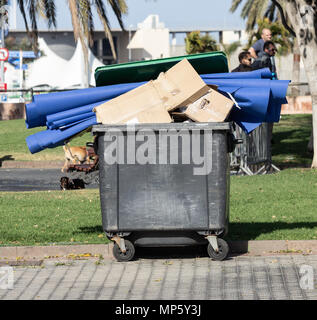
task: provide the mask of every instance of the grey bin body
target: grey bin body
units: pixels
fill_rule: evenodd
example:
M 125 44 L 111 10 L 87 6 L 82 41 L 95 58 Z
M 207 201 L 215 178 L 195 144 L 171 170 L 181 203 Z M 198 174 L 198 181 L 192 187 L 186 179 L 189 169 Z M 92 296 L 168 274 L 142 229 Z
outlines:
M 118 235 L 132 241 L 135 246 L 181 246 L 207 243 L 205 236 L 212 235 L 222 237 L 228 232 L 229 206 L 229 190 L 230 180 L 228 135 L 231 129 L 231 123 L 173 123 L 169 124 L 142 124 L 134 125 L 135 132 L 125 125 L 97 125 L 93 127 L 93 134 L 97 135 L 98 143 L 100 195 L 103 228 L 109 238 Z M 151 151 L 156 150 L 156 163 L 148 164 L 127 164 L 128 140 L 130 144 L 134 139 L 136 147 L 131 149 L 143 152 L 142 146 L 151 147 Z M 194 175 L 194 169 L 203 167 L 193 160 L 192 154 L 197 149 L 193 148 L 193 144 L 200 140 L 201 155 L 205 155 L 205 163 L 212 163 L 210 174 Z M 109 150 L 110 146 L 116 146 L 118 152 L 113 154 L 121 154 L 121 163 L 110 164 L 105 155 Z M 158 164 L 158 158 L 162 150 L 167 150 L 167 160 L 172 155 L 177 164 Z M 187 139 L 175 136 L 184 134 L 191 142 L 189 149 L 181 143 Z M 169 138 L 163 141 L 168 141 L 167 145 L 159 143 L 164 135 Z M 135 141 L 136 134 L 140 137 L 136 140 L 142 140 L 141 136 L 146 135 L 144 141 Z M 182 164 L 183 157 L 189 157 L 190 161 Z M 175 148 L 175 140 L 179 142 Z

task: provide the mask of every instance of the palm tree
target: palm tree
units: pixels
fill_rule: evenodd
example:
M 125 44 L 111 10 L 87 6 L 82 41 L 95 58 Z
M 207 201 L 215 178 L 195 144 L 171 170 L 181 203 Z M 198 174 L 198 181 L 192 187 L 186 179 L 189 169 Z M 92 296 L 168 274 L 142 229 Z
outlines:
M 56 12 L 54 0 L 34 0 L 36 1 L 30 0 L 17 0 L 25 25 L 27 33 L 33 46 L 34 51 L 38 51 L 37 41 L 38 37 L 37 17 L 39 13 L 47 19 L 47 23 L 50 29 L 52 25 L 56 28 Z M 29 28 L 29 23 L 27 19 L 26 9 L 27 9 L 29 18 L 31 25 L 31 32 Z
M 79 38 L 82 45 L 84 56 L 86 73 L 88 76 L 88 47 L 93 45 L 94 17 L 93 18 L 92 7 L 94 6 L 103 25 L 106 36 L 109 40 L 112 53 L 115 61 L 117 58 L 115 48 L 108 18 L 106 12 L 105 5 L 103 0 L 67 0 L 71 15 L 75 41 L 77 42 Z M 27 33 L 33 45 L 34 51 L 38 51 L 37 41 L 38 37 L 37 19 L 39 14 L 45 18 L 49 27 L 56 26 L 56 9 L 54 0 L 17 0 L 21 13 L 23 17 Z M 125 0 L 106 0 L 112 9 L 122 29 L 125 30 L 122 18 L 122 15 L 127 13 L 128 8 Z M 27 17 L 29 18 L 31 25 L 31 32 L 30 29 Z
M 193 32 L 189 33 L 185 39 L 186 49 L 186 53 L 189 54 L 201 53 L 205 52 L 216 51 L 219 49 L 217 45 L 215 40 L 210 36 L 208 34 L 201 36 L 200 31 L 191 31 Z
M 294 37 L 293 31 L 288 28 L 279 27 L 280 22 L 282 22 L 284 26 L 288 24 L 285 15 L 281 15 L 277 8 L 276 1 L 272 0 L 246 0 L 242 9 L 241 13 L 241 17 L 246 20 L 246 31 L 254 33 L 251 35 L 250 40 L 252 40 L 254 36 L 260 39 L 260 34 L 261 28 L 268 27 L 271 29 L 269 25 L 264 25 L 266 19 L 273 23 L 273 28 L 277 29 L 276 36 L 278 31 L 284 35 L 278 39 L 273 39 L 282 45 L 282 50 L 284 47 L 286 53 L 289 52 L 290 46 L 289 39 L 290 35 Z M 300 76 L 300 57 L 298 43 L 295 37 L 292 44 L 293 52 L 293 71 L 292 78 L 293 82 L 299 82 Z M 243 0 L 232 0 L 232 4 L 230 10 L 231 12 L 235 12 L 240 5 L 242 4 Z M 298 94 L 298 90 L 294 87 L 292 91 L 293 95 Z M 252 32 L 255 28 L 256 24 L 258 24 L 259 28 L 258 32 Z M 259 25 L 259 21 L 261 25 L 263 26 Z M 274 27 L 274 22 L 276 24 Z M 251 44 L 249 40 L 249 45 Z M 272 34 L 274 36 L 273 31 Z
M 228 61 L 229 69 L 231 69 L 230 64 L 230 58 L 234 52 L 238 51 L 237 50 L 241 45 L 240 41 L 235 41 L 235 42 L 228 44 L 224 44 L 222 43 L 220 44 L 221 48 L 225 53 L 227 57 Z
M 261 34 L 263 29 L 270 29 L 272 34 L 272 40 L 274 43 L 279 45 L 278 52 L 279 55 L 285 55 L 291 52 L 292 47 L 293 49 L 294 40 L 293 38 L 280 22 L 278 21 L 273 22 L 268 19 L 270 18 L 265 18 L 257 20 L 258 30 L 254 31 L 249 34 L 248 48 L 257 40 L 261 38 Z
M 266 13 L 270 12 L 270 18 L 274 16 L 276 10 L 278 10 L 278 15 L 285 28 L 295 37 L 294 64 L 295 67 L 299 68 L 299 53 L 301 55 L 307 76 L 312 98 L 312 108 L 313 128 L 310 142 L 313 147 L 314 153 L 312 165 L 312 168 L 317 168 L 317 84 L 315 72 L 316 68 L 317 42 L 317 31 L 316 24 L 317 18 L 316 1 L 296 0 L 289 1 L 273 0 L 247 0 L 242 10 L 242 17 L 249 19 L 250 14 L 250 26 L 252 25 L 252 21 L 256 21 L 254 17 L 261 13 L 255 13 L 266 5 L 267 5 Z M 243 0 L 232 0 L 231 12 L 235 11 L 237 7 L 241 4 Z M 300 74 L 293 66 L 293 74 Z M 297 79 L 293 77 L 295 82 Z M 260 5 L 262 1 L 263 6 Z
M 276 6 L 269 0 L 247 0 L 244 5 L 241 12 L 241 16 L 243 19 L 247 19 L 246 24 L 246 31 L 249 32 L 253 30 L 259 19 L 263 19 L 263 17 L 268 17 L 273 22 L 277 17 L 276 11 Z M 235 12 L 238 7 L 242 4 L 243 0 L 232 0 L 232 4 L 230 10 L 231 12 Z

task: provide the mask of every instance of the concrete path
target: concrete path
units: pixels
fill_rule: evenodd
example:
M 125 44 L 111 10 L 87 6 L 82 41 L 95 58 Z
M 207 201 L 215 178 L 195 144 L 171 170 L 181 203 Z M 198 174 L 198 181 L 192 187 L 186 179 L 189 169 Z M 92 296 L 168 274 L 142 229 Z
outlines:
M 12 267 L 14 280 L 12 289 L 0 289 L 0 300 L 47 300 L 56 299 L 63 300 L 72 299 L 147 300 L 226 300 L 230 299 L 247 300 L 278 299 L 289 300 L 317 300 L 317 255 L 280 255 L 263 257 L 245 256 L 233 257 L 221 262 L 213 261 L 207 257 L 199 258 L 172 258 L 168 260 L 160 258 L 148 259 L 144 258 L 139 260 L 120 264 L 112 259 L 98 260 L 94 259 L 82 260 L 45 260 L 43 266 Z

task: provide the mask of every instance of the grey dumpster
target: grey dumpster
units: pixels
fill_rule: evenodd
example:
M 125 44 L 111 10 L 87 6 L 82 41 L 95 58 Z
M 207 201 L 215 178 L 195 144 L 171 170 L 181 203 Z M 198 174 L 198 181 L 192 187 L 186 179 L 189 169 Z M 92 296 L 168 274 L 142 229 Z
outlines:
M 113 253 L 118 261 L 130 261 L 135 253 L 135 247 L 148 246 L 148 247 L 201 245 L 206 243 L 208 255 L 217 261 L 225 259 L 229 250 L 227 243 L 222 239 L 228 231 L 230 171 L 229 167 L 229 154 L 232 143 L 230 139 L 231 123 L 173 123 L 167 124 L 95 125 L 91 131 L 96 137 L 99 160 L 99 180 L 103 230 L 114 243 Z

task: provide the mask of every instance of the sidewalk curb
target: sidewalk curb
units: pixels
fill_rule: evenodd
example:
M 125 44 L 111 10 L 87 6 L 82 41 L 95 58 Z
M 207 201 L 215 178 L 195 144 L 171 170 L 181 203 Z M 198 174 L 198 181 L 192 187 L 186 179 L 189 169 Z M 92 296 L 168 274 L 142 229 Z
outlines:
M 105 259 L 113 259 L 112 251 L 113 245 L 112 243 L 108 244 L 77 245 L 59 246 L 22 246 L 0 247 L 0 260 L 13 259 L 17 260 L 30 259 L 60 258 L 93 257 L 101 256 Z M 237 254 L 241 254 L 253 256 L 263 256 L 287 254 L 317 254 L 317 240 L 247 240 L 245 241 L 228 241 L 230 248 L 230 253 Z
M 86 255 L 90 257 L 101 255 L 105 258 L 112 258 L 112 249 L 113 245 L 112 244 L 104 244 L 82 245 L 75 245 L 61 246 L 57 245 L 47 246 L 22 246 L 4 247 L 0 247 L 0 260 L 7 259 L 16 259 L 20 260 L 27 259 L 33 259 L 56 258 L 71 258 L 75 256 Z
M 34 168 L 35 169 L 59 169 L 63 166 L 64 162 L 62 161 L 2 161 L 0 164 L 0 168 L 3 169 L 30 169 Z

